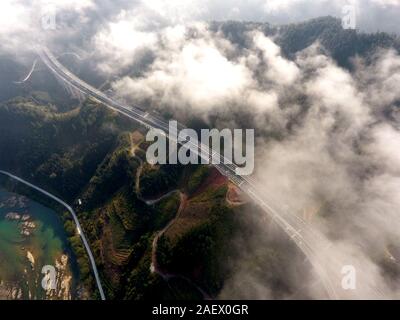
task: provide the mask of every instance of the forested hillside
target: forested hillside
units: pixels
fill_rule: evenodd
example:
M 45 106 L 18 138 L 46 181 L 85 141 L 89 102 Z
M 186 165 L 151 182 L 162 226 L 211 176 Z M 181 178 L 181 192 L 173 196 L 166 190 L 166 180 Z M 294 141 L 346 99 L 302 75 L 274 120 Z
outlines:
M 171 285 L 181 289 L 170 291 L 160 277 L 150 271 L 153 237 L 177 215 L 181 200 L 174 194 L 153 204 L 145 204 L 146 199 L 154 199 L 168 193 L 173 187 L 189 195 L 202 188 L 203 201 L 206 205 L 203 219 L 196 223 L 196 229 L 187 228 L 178 232 L 178 239 L 182 236 L 179 252 L 197 252 L 196 263 L 185 268 L 185 275 L 204 286 L 206 291 L 217 294 L 223 280 L 223 275 L 218 264 L 222 243 L 226 242 L 232 229 L 227 233 L 221 234 L 221 228 L 225 222 L 232 219 L 221 200 L 215 201 L 204 182 L 210 169 L 206 167 L 188 168 L 173 166 L 151 167 L 145 164 L 144 136 L 135 125 L 89 100 L 81 107 L 66 113 L 60 113 L 51 105 L 39 105 L 29 99 L 15 98 L 0 106 L 0 167 L 39 185 L 75 206 L 90 242 L 109 298 L 122 298 L 139 299 L 157 295 L 161 298 L 175 297 L 177 291 L 181 292 L 180 298 L 201 298 L 197 289 L 188 281 L 177 278 Z M 65 226 L 78 259 L 82 279 L 96 292 L 90 277 L 90 269 L 71 218 L 64 214 Z M 208 275 L 203 273 L 201 279 L 191 273 L 200 266 L 217 274 L 217 284 L 208 287 Z M 194 251 L 190 243 L 183 241 L 193 233 L 198 237 L 207 237 L 210 242 L 202 243 L 200 248 Z M 211 230 L 207 227 L 211 222 L 206 211 L 213 211 L 212 216 L 220 221 L 221 226 L 214 225 Z M 174 260 L 179 265 L 187 259 L 186 255 L 177 254 Z M 164 254 L 171 255 L 174 249 L 163 247 Z M 171 271 L 182 271 L 173 265 L 166 263 Z M 224 197 L 226 190 L 220 190 L 220 197 Z M 82 205 L 78 206 L 78 199 L 82 200 Z M 211 254 L 213 265 L 209 265 Z

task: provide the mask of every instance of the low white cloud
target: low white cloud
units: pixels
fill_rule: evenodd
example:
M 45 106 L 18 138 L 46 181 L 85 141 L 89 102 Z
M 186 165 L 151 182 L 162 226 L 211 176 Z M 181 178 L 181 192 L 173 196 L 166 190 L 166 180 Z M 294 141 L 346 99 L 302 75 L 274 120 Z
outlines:
M 279 46 L 270 38 L 257 31 L 247 33 L 247 48 L 239 48 L 202 24 L 185 27 L 168 28 L 160 33 L 154 60 L 144 72 L 137 76 L 125 77 L 114 84 L 116 92 L 136 102 L 146 102 L 148 106 L 172 111 L 177 118 L 184 114 L 197 115 L 211 121 L 210 115 L 218 115 L 218 124 L 237 126 L 241 119 L 235 119 L 234 113 L 239 112 L 254 119 L 252 123 L 261 134 L 257 151 L 257 177 L 265 195 L 265 200 L 282 210 L 306 219 L 328 246 L 315 253 L 311 260 L 319 264 L 324 263 L 339 288 L 343 265 L 354 265 L 358 273 L 359 287 L 354 293 L 338 291 L 343 298 L 394 298 L 399 296 L 399 280 L 388 279 L 383 264 L 390 264 L 391 246 L 400 246 L 396 231 L 400 226 L 400 216 L 398 212 L 400 185 L 400 159 L 397 152 L 400 139 L 398 130 L 386 116 L 388 111 L 394 112 L 399 96 L 399 55 L 391 50 L 379 52 L 369 65 L 359 59 L 353 73 L 338 66 L 316 43 L 302 52 L 292 61 L 282 56 Z M 242 288 L 241 297 L 252 298 L 273 297 L 273 288 L 255 274 L 247 273 L 240 265 L 220 295 L 225 298 L 229 297 L 229 288 Z M 319 298 L 327 296 L 312 286 L 315 279 L 301 283 L 296 280 L 293 284 L 302 287 L 307 297 Z M 268 231 L 258 222 L 259 232 L 253 234 L 253 245 L 262 244 Z M 247 289 L 242 279 L 247 279 Z
M 263 55 L 264 59 L 267 64 L 266 71 L 266 79 L 272 80 L 278 84 L 288 85 L 294 82 L 298 77 L 300 73 L 297 67 L 294 62 L 287 60 L 282 57 L 280 47 L 275 44 L 272 40 L 265 36 L 260 32 L 256 32 L 253 37 L 253 41 L 257 49 L 260 49 Z
M 32 50 L 33 46 L 39 42 L 50 38 L 56 36 L 57 30 L 61 31 L 58 35 L 60 38 L 70 32 L 64 24 L 61 29 L 62 18 L 67 12 L 78 22 L 83 22 L 82 17 L 86 15 L 87 11 L 95 7 L 93 0 L 34 0 L 28 2 L 24 0 L 2 0 L 0 3 L 0 49 L 22 53 Z M 50 20 L 54 25 L 51 30 L 47 28 Z
M 157 44 L 157 34 L 154 32 L 146 30 L 147 22 L 142 20 L 140 16 L 134 16 L 130 13 L 123 11 L 118 16 L 115 21 L 108 24 L 98 31 L 93 40 L 93 46 L 95 47 L 97 56 L 105 62 L 99 66 L 102 71 L 111 73 L 119 70 L 132 64 L 135 58 L 135 54 L 137 54 L 142 50 L 151 49 Z
M 114 87 L 123 96 L 142 101 L 150 99 L 160 106 L 165 105 L 179 108 L 186 106 L 198 114 L 204 114 L 217 107 L 229 108 L 229 103 L 239 100 L 245 89 L 253 84 L 251 73 L 240 61 L 229 60 L 226 55 L 226 51 L 231 49 L 224 39 L 213 38 L 205 26 L 197 24 L 191 29 L 184 29 L 180 26 L 172 28 L 167 28 L 161 36 L 162 41 L 156 49 L 157 57 L 146 73 L 136 78 L 125 78 L 117 82 Z M 187 33 L 191 30 L 202 34 L 199 38 L 189 38 Z
M 168 26 L 174 26 L 196 22 L 221 21 L 229 19 L 265 22 L 277 24 L 285 24 L 302 21 L 313 18 L 330 15 L 341 18 L 343 6 L 349 4 L 348 0 L 338 0 L 334 1 L 322 0 L 286 0 L 278 1 L 252 0 L 206 1 L 196 0 L 188 2 L 183 0 L 164 1 L 158 0 L 143 1 L 110 0 L 34 0 L 30 1 L 22 0 L 2 0 L 0 6 L 0 27 L 1 47 L 20 51 L 25 50 L 27 41 L 36 41 L 40 39 L 59 42 L 63 38 L 67 41 L 72 41 L 80 36 L 100 32 L 98 41 L 108 44 L 107 36 L 115 38 L 115 30 L 125 19 L 125 25 L 131 31 L 138 41 L 146 42 L 148 34 L 143 34 L 143 29 L 150 30 L 159 30 Z M 398 0 L 355 0 L 350 2 L 357 8 L 357 29 L 369 31 L 380 31 L 399 32 L 397 19 L 400 13 L 400 4 Z M 58 32 L 44 30 L 40 25 L 41 18 L 55 7 L 59 21 Z M 133 38 L 126 34 L 124 40 Z M 136 19 L 135 26 L 130 25 Z M 121 36 L 117 41 L 124 41 Z M 65 19 L 69 22 L 64 24 Z

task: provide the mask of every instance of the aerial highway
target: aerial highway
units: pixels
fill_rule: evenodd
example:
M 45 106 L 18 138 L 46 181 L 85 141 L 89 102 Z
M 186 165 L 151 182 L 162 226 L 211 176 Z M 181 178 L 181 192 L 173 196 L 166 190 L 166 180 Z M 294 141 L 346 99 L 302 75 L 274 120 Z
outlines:
M 23 179 L 12 174 L 8 172 L 0 170 L 0 174 L 6 175 L 6 176 L 30 187 L 40 192 L 45 195 L 54 200 L 66 208 L 71 214 L 75 222 L 77 231 L 82 240 L 89 258 L 97 286 L 102 300 L 106 299 L 101 283 L 94 257 L 91 250 L 83 230 L 78 219 L 76 214 L 72 207 L 59 198 L 53 195 L 39 187 L 32 184 Z
M 29 72 L 26 77 L 22 80 L 17 82 L 13 82 L 16 84 L 22 84 L 29 80 L 29 79 L 35 70 L 37 64 L 37 60 L 35 60 Z
M 345 263 L 334 258 L 329 252 L 330 243 L 323 235 L 313 228 L 299 216 L 272 205 L 272 201 L 260 190 L 264 190 L 254 178 L 237 175 L 238 167 L 219 154 L 219 150 L 213 150 L 199 142 L 195 143 L 191 140 L 184 143 L 186 147 L 203 159 L 208 160 L 211 164 L 211 159 L 220 158 L 220 163 L 212 162 L 213 166 L 239 188 L 272 218 L 275 223 L 281 227 L 284 231 L 303 253 L 313 267 L 329 298 L 336 299 L 344 295 L 348 297 L 348 292 L 344 293 L 341 287 L 340 270 Z M 177 132 L 170 132 L 169 124 L 159 116 L 134 105 L 126 106 L 83 81 L 73 74 L 60 63 L 47 47 L 39 46 L 37 51 L 42 61 L 54 74 L 59 80 L 77 90 L 82 94 L 89 96 L 109 108 L 141 124 L 150 129 L 157 129 L 164 133 L 166 137 L 175 142 L 182 145 L 182 141 L 177 141 L 177 135 L 180 129 L 185 128 L 179 124 Z

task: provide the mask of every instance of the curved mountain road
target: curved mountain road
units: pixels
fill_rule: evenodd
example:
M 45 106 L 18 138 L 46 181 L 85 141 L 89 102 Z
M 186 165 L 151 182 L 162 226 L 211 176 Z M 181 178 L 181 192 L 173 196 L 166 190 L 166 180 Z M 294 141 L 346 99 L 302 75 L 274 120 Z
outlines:
M 183 275 L 170 273 L 166 271 L 161 269 L 157 260 L 157 254 L 158 242 L 164 233 L 169 230 L 176 221 L 181 215 L 181 214 L 185 208 L 187 201 L 187 195 L 183 193 L 178 190 L 175 190 L 165 195 L 162 197 L 167 197 L 172 194 L 172 192 L 179 192 L 180 196 L 180 204 L 176 215 L 162 230 L 158 231 L 154 238 L 152 243 L 151 264 L 150 269 L 151 273 L 156 273 L 160 276 L 166 281 L 173 278 L 179 278 L 184 280 L 190 284 L 198 290 L 202 295 L 204 300 L 212 300 L 212 298 L 202 289 L 191 280 L 187 277 Z

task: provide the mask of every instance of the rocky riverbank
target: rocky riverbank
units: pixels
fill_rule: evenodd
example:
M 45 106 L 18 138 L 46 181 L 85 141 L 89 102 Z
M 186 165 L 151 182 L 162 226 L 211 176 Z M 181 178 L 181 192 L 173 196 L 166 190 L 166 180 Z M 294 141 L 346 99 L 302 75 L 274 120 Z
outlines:
M 36 299 L 55 300 L 70 300 L 74 298 L 78 298 L 74 288 L 70 257 L 65 251 L 62 241 L 58 236 L 59 226 L 55 225 L 54 214 L 51 210 L 31 201 L 28 198 L 10 193 L 3 192 L 0 198 L 0 227 L 3 236 L 0 245 L 0 300 Z M 85 295 L 85 291 L 80 287 L 79 292 Z

